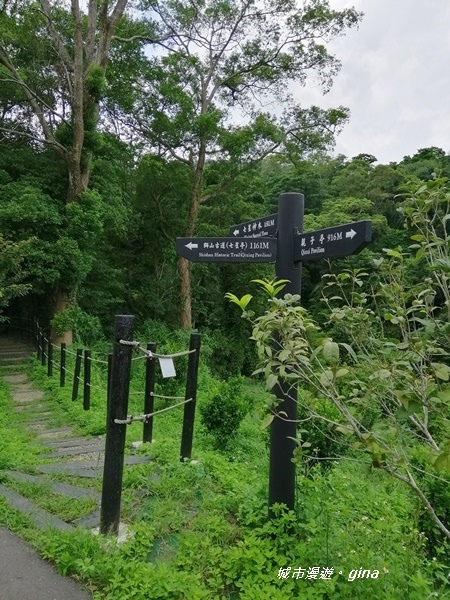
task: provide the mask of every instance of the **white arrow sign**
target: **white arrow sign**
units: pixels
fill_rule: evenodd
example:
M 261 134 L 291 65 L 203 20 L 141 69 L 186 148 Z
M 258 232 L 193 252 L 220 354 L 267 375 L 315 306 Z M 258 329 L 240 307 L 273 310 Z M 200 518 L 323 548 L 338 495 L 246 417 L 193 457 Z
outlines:
M 236 229 L 233 231 L 233 235 L 238 236 L 240 232 L 238 231 L 240 230 Z
M 346 238 L 348 238 L 353 239 L 353 238 L 356 234 L 356 230 L 355 232 L 352 228 L 351 230 L 346 232 Z
M 199 244 L 190 242 L 184 246 L 188 247 L 187 248 L 191 250 L 195 248 L 198 248 L 198 245 Z

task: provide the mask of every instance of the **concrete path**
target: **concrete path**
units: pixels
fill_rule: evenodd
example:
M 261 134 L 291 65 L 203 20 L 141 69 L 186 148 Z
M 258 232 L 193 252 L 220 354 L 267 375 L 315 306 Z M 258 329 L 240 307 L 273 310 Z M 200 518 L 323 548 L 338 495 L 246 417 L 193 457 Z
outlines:
M 22 368 L 31 358 L 31 350 L 24 344 L 0 337 L 0 378 L 9 385 L 15 417 L 42 445 L 42 464 L 36 466 L 34 475 L 16 470 L 0 470 L 5 477 L 0 486 L 0 493 L 14 509 L 26 514 L 37 528 L 52 527 L 61 530 L 70 530 L 79 527 L 95 530 L 100 524 L 100 493 L 90 486 L 90 480 L 103 477 L 104 439 L 99 437 L 89 439 L 77 436 L 71 427 L 64 423 L 64 418 L 55 419 L 54 409 L 46 399 L 43 392 L 35 388 Z M 93 596 L 72 579 L 58 575 L 52 566 L 41 559 L 35 551 L 22 540 L 5 529 L 0 528 L 0 600 L 90 600 Z M 71 498 L 73 502 L 91 500 L 91 512 L 80 516 L 68 523 L 33 503 L 35 502 L 14 491 L 14 482 L 46 486 L 49 493 Z M 139 456 L 125 456 L 125 466 L 151 461 L 151 457 Z M 55 481 L 53 474 L 60 474 L 77 477 L 77 485 Z M 119 526 L 119 540 L 126 537 L 126 526 Z M 86 488 L 79 485 L 80 477 L 86 481 Z
M 0 528 L 0 600 L 92 600 L 92 594 L 83 589 L 73 580 L 67 577 L 60 576 L 50 564 L 41 559 L 35 551 L 22 540 L 5 529 Z

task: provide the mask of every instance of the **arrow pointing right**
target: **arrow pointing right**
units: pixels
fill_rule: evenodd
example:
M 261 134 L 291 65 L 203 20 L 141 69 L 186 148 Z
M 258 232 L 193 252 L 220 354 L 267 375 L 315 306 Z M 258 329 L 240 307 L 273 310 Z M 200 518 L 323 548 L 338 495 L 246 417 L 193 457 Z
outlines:
M 352 228 L 351 230 L 346 232 L 345 237 L 348 238 L 353 239 L 353 238 L 356 234 L 356 230 L 355 232 Z
M 194 248 L 198 248 L 198 244 L 190 242 L 187 244 L 185 244 L 186 247 L 191 250 Z

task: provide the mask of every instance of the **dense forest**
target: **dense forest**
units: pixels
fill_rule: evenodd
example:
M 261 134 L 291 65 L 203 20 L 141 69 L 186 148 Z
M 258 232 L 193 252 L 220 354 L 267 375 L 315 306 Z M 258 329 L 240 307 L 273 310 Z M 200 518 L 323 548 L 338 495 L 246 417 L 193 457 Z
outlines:
M 276 573 L 276 568 L 304 561 L 328 563 L 361 552 L 361 560 L 351 569 L 372 568 L 392 581 L 305 581 L 302 598 L 450 598 L 448 572 L 450 531 L 449 492 L 450 445 L 449 276 L 450 153 L 438 147 L 423 148 L 397 163 L 381 164 L 371 153 L 351 157 L 332 155 L 335 139 L 349 118 L 348 108 L 303 107 L 290 90 L 293 82 L 301 88 L 312 76 L 325 93 L 339 70 L 339 61 L 327 50 L 327 43 L 359 24 L 362 15 L 353 9 L 333 10 L 326 0 L 308 0 L 300 4 L 279 0 L 144 1 L 88 2 L 85 10 L 74 0 L 70 4 L 26 1 L 4 2 L 0 9 L 0 323 L 16 317 L 37 318 L 55 340 L 108 351 L 115 314 L 135 314 L 137 332 L 146 342 L 153 338 L 168 349 L 194 329 L 205 335 L 197 449 L 205 470 L 192 476 L 164 461 L 165 446 L 154 449 L 168 478 L 163 500 L 209 481 L 204 497 L 209 513 L 200 524 L 188 525 L 177 556 L 148 574 L 155 596 L 150 596 L 124 565 L 129 557 L 146 562 L 145 544 L 183 530 L 184 524 L 146 530 L 143 522 L 123 556 L 112 556 L 124 573 L 120 581 L 102 566 L 102 551 L 95 541 L 75 538 L 59 545 L 44 537 L 40 548 L 62 568 L 95 585 L 100 598 L 119 600 L 149 598 L 294 598 L 300 583 Z M 305 231 L 367 219 L 373 222 L 373 242 L 357 256 L 302 264 L 302 298 L 283 298 L 271 264 L 190 264 L 175 253 L 176 237 L 226 236 L 232 225 L 276 213 L 279 194 L 294 191 L 305 195 Z M 298 509 L 266 524 L 267 428 L 274 418 L 283 418 L 270 391 L 282 380 L 298 387 L 298 433 L 293 458 L 297 464 Z M 84 425 L 89 433 L 101 433 L 105 415 L 98 413 L 98 424 Z M 174 507 L 172 517 L 159 507 L 161 524 L 179 515 Z M 173 589 L 158 587 L 161 577 L 175 581 Z M 91 564 L 67 560 L 72 552 Z M 134 596 L 123 581 L 136 582 Z M 270 350 L 275 333 L 280 350 Z

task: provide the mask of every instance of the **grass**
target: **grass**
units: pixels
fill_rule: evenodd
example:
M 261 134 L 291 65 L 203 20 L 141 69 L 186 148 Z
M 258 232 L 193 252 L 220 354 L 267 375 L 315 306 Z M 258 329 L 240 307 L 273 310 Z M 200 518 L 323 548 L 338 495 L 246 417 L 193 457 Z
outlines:
M 324 470 L 317 466 L 306 472 L 298 468 L 296 513 L 284 513 L 275 521 L 267 523 L 268 434 L 260 428 L 257 416 L 265 395 L 257 383 L 247 382 L 244 390 L 254 396 L 255 406 L 224 451 L 215 450 L 212 438 L 196 423 L 193 455 L 194 463 L 178 461 L 182 418 L 180 410 L 163 413 L 154 422 L 154 443 L 141 446 L 137 452 L 154 456 L 155 462 L 127 468 L 124 473 L 122 519 L 130 525 L 131 536 L 120 547 L 110 540 L 80 530 L 73 533 L 35 530 L 29 520 L 16 513 L 0 498 L 0 523 L 28 538 L 45 557 L 55 562 L 59 572 L 77 577 L 88 586 L 96 600 L 197 600 L 232 600 L 304 598 L 308 600 L 336 600 L 373 598 L 422 600 L 431 597 L 450 598 L 447 566 L 425 556 L 425 534 L 418 529 L 420 506 L 406 488 L 368 465 L 346 459 Z M 72 402 L 70 386 L 60 389 L 57 372 L 51 380 L 36 362 L 28 372 L 61 422 L 75 426 L 76 434 L 99 434 L 105 430 L 105 369 L 94 362 L 91 411 L 82 411 L 81 401 Z M 0 384 L 0 457 L 2 468 L 33 468 L 42 449 L 12 411 L 11 400 L 4 382 Z M 64 499 L 48 493 L 48 488 L 14 482 L 14 489 L 30 496 L 43 507 L 66 519 L 89 512 L 93 505 L 84 501 L 69 506 Z M 198 403 L 205 401 L 213 382 L 206 369 L 200 375 Z M 143 390 L 143 361 L 135 361 L 131 392 Z M 99 489 L 99 481 L 55 475 L 54 479 Z M 306 572 L 314 567 L 334 569 L 330 579 L 306 578 Z M 142 426 L 135 424 L 127 428 L 127 453 L 131 442 L 141 439 Z M 279 577 L 279 568 L 306 569 L 304 578 Z M 129 412 L 142 412 L 142 397 L 132 394 Z M 348 578 L 362 568 L 378 573 L 376 578 Z M 168 395 L 183 394 L 183 390 L 172 381 Z M 158 400 L 155 408 L 164 407 L 164 401 Z

